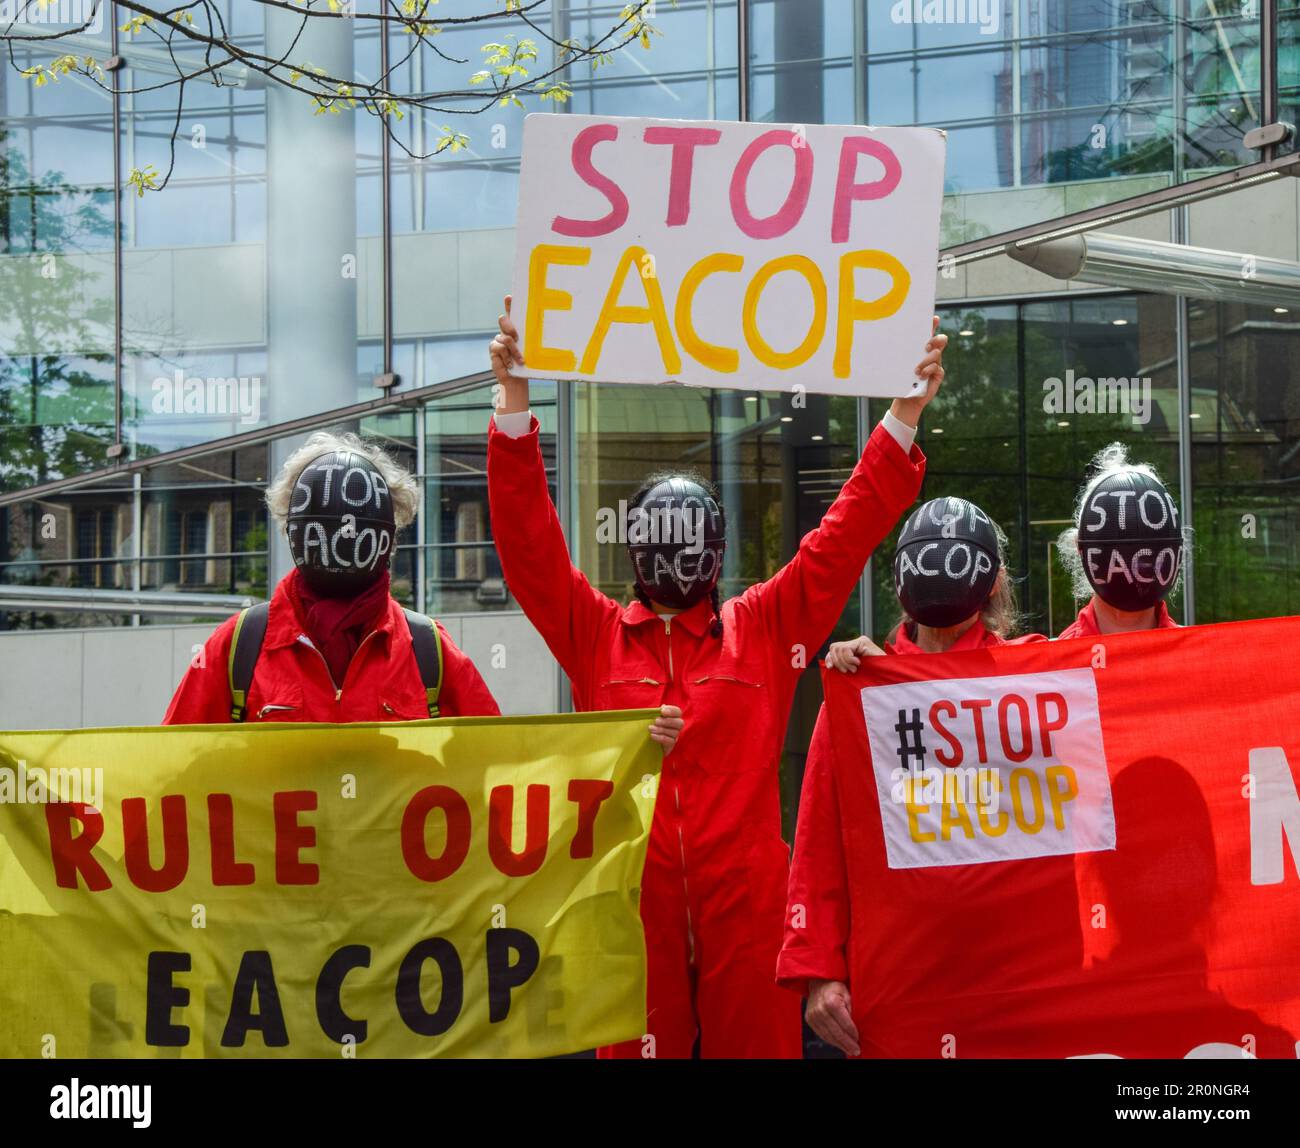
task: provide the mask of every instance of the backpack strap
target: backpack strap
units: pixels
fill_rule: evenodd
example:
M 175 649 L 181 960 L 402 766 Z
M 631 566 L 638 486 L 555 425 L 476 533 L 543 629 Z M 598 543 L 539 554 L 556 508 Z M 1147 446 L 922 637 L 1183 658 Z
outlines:
M 238 615 L 231 641 L 228 663 L 228 678 L 232 704 L 230 720 L 236 723 L 242 722 L 246 714 L 248 692 L 265 634 L 269 612 L 269 603 L 263 602 L 242 610 Z
M 440 717 L 439 699 L 444 669 L 443 645 L 440 630 L 432 619 L 408 609 L 403 609 L 412 638 L 413 650 L 426 693 L 429 718 Z

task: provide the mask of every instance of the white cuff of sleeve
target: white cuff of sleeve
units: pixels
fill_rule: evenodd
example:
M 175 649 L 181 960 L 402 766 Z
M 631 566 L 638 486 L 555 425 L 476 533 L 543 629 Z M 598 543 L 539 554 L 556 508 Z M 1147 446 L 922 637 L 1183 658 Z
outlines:
M 531 426 L 532 415 L 530 410 L 519 412 L 500 413 L 494 416 L 496 428 L 502 433 L 511 438 L 518 438 L 527 434 Z
M 887 409 L 880 424 L 894 438 L 905 454 L 909 455 L 915 440 L 916 428 L 908 425 L 894 415 Z M 500 426 L 500 418 L 497 425 Z

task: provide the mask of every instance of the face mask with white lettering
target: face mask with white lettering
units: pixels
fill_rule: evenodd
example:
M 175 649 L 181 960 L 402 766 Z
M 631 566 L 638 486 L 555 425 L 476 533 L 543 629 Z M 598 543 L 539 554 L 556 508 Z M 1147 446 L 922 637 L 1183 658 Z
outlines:
M 725 551 L 725 519 L 719 502 L 704 485 L 687 476 L 670 476 L 654 483 L 629 511 L 627 525 L 628 553 L 633 565 L 636 582 L 647 598 L 667 608 L 683 610 L 706 598 L 717 584 Z
M 996 529 L 987 515 L 976 504 L 957 497 L 942 497 L 928 501 L 906 519 L 900 534 L 893 567 L 896 594 L 907 615 L 923 626 L 939 629 L 955 626 L 979 612 L 992 592 L 1001 566 Z
M 392 495 L 382 474 L 365 456 L 349 451 L 330 451 L 308 462 L 294 484 L 287 520 L 288 543 L 293 559 L 310 589 L 327 597 L 345 597 L 357 594 L 375 582 L 387 569 L 396 536 Z
M 1082 509 L 1078 526 L 1077 546 L 1087 580 L 1099 597 L 1118 610 L 1136 612 L 1151 608 L 1167 596 L 1176 583 L 1181 564 L 1182 540 L 1176 504 L 1161 482 L 1139 471 L 1123 471 L 1108 475 L 1090 491 Z

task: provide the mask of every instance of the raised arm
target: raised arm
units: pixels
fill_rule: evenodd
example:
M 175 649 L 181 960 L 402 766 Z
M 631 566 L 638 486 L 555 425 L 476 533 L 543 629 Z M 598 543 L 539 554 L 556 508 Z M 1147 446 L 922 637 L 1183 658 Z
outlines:
M 493 534 L 507 586 L 571 680 L 580 701 L 590 695 L 593 650 L 599 631 L 615 622 L 621 608 L 613 600 L 596 590 L 570 560 L 568 548 L 549 490 L 540 446 L 538 421 L 529 413 L 528 380 L 511 375 L 510 367 L 523 364 L 506 297 L 506 313 L 499 318 L 501 332 L 492 342 L 490 352 L 497 381 L 495 411 L 490 423 L 487 458 L 489 500 Z
M 923 409 L 936 394 L 945 374 L 940 360 L 948 337 L 939 333 L 937 316 L 934 331 L 915 373 L 928 383 L 923 393 L 913 398 L 896 399 L 882 422 L 873 430 L 856 468 L 816 528 L 805 535 L 795 556 L 774 577 L 747 590 L 741 602 L 761 614 L 768 630 L 779 647 L 779 661 L 790 657 L 799 646 L 806 657 L 791 664 L 802 665 L 830 634 L 874 550 L 917 497 L 924 474 L 924 456 L 912 441 Z

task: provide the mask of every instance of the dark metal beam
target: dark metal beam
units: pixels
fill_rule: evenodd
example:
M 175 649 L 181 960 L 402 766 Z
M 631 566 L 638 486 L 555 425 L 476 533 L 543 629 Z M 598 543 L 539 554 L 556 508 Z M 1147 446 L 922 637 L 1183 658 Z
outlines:
M 398 410 L 434 399 L 474 389 L 492 381 L 494 377 L 488 370 L 453 380 L 321 412 L 246 432 L 134 460 L 113 466 L 0 494 L 0 507 L 64 492 L 111 478 L 117 478 L 159 466 L 256 445 L 338 423 L 354 421 L 367 416 Z

